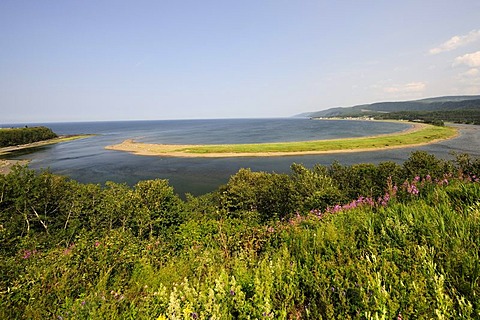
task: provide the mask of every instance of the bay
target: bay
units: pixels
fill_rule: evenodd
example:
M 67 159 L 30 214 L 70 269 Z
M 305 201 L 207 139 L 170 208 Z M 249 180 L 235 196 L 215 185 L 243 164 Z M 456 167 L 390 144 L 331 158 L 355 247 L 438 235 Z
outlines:
M 317 120 L 290 118 L 280 119 L 231 119 L 94 122 L 27 124 L 31 126 L 36 125 L 45 125 L 60 135 L 79 134 L 96 134 L 92 137 L 33 149 L 11 155 L 10 158 L 31 160 L 29 167 L 37 170 L 49 168 L 53 173 L 65 175 L 83 183 L 103 183 L 111 181 L 132 185 L 141 180 L 160 178 L 167 179 L 180 195 L 187 193 L 198 195 L 212 191 L 228 181 L 229 177 L 241 168 L 250 168 L 255 171 L 279 172 L 288 172 L 292 163 L 301 163 L 310 168 L 316 164 L 329 165 L 335 161 L 348 165 L 356 163 L 378 163 L 384 161 L 394 161 L 398 163 L 405 161 L 414 150 L 423 150 L 442 158 L 453 158 L 453 153 L 468 153 L 474 156 L 480 156 L 480 129 L 476 126 L 458 125 L 461 134 L 457 138 L 421 147 L 378 151 L 315 155 L 277 157 L 207 158 L 180 158 L 139 156 L 117 151 L 105 150 L 105 146 L 119 143 L 126 139 L 134 139 L 141 142 L 175 144 L 199 144 L 252 143 L 330 139 L 367 136 L 397 132 L 408 128 L 410 124 L 371 121 Z

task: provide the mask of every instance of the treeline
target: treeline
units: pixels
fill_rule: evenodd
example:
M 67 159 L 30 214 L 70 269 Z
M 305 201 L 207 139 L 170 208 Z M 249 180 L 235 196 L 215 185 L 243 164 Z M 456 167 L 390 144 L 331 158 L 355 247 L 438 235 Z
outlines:
M 56 138 L 58 136 L 51 129 L 43 126 L 37 127 L 13 128 L 0 128 L 0 147 L 6 147 L 18 145 L 25 144 Z
M 218 190 L 206 195 L 182 200 L 165 180 L 142 181 L 132 187 L 110 182 L 104 185 L 84 184 L 46 172 L 37 173 L 20 166 L 0 179 L 0 318 L 58 318 L 67 319 L 90 318 L 204 319 L 265 318 L 286 319 L 377 318 L 446 318 L 467 319 L 480 317 L 480 264 L 478 239 L 480 235 L 480 160 L 461 154 L 450 162 L 423 152 L 414 152 L 402 166 L 392 162 L 344 166 L 339 163 L 309 168 L 294 163 L 291 174 L 258 172 L 242 169 Z
M 463 110 L 441 111 L 407 111 L 395 112 L 380 114 L 371 115 L 377 119 L 400 120 L 407 120 L 412 121 L 419 120 L 426 123 L 430 123 L 436 125 L 443 125 L 444 122 L 451 122 L 456 123 L 480 125 L 480 109 L 473 109 L 469 110 Z

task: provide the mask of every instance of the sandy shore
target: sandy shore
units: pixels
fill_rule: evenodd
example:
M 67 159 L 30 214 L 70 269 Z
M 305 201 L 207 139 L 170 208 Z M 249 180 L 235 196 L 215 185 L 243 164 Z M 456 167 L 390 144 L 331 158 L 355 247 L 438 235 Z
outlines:
M 17 164 L 22 166 L 28 164 L 29 161 L 27 160 L 10 160 L 0 159 L 0 174 L 8 174 L 11 170 L 13 166 L 17 165 Z
M 334 149 L 318 151 L 300 151 L 278 152 L 246 152 L 196 153 L 188 152 L 199 145 L 177 145 L 155 144 L 135 142 L 133 139 L 128 139 L 119 144 L 107 146 L 106 149 L 111 150 L 122 151 L 145 156 L 184 157 L 194 158 L 192 157 L 213 158 L 236 157 L 264 157 L 283 156 L 314 155 L 337 153 L 347 153 L 367 151 L 405 148 L 435 143 L 443 139 L 432 140 L 424 143 L 386 146 L 367 148 Z M 410 128 L 397 133 L 373 136 L 368 138 L 373 138 L 385 136 L 400 136 L 404 134 L 421 130 L 427 125 L 419 123 L 412 123 Z

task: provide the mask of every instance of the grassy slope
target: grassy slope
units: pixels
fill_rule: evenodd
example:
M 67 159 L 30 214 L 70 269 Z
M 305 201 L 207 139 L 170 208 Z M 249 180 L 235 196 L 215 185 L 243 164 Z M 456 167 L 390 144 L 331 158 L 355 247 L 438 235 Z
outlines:
M 448 186 L 428 186 L 409 200 L 391 203 L 387 208 L 356 208 L 319 219 L 315 217 L 298 219 L 274 225 L 269 228 L 248 225 L 247 221 L 191 221 L 182 225 L 175 236 L 178 252 L 166 255 L 162 248 L 164 244 L 156 239 L 143 241 L 132 237 L 126 232 L 115 231 L 103 236 L 92 235 L 77 240 L 74 247 L 53 249 L 27 259 L 18 259 L 22 272 L 8 292 L 10 305 L 0 310 L 0 314 L 8 318 L 16 301 L 29 301 L 22 313 L 26 318 L 65 318 L 208 319 L 260 318 L 281 319 L 390 319 L 405 318 L 471 319 L 480 317 L 480 305 L 478 301 L 480 270 L 479 266 L 480 208 L 480 188 L 478 183 L 453 183 Z

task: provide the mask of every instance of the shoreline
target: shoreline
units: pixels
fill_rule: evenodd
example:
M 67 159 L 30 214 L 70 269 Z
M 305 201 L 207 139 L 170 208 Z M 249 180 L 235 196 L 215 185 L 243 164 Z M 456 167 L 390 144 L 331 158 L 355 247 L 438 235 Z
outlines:
M 128 139 L 119 144 L 108 146 L 104 148 L 108 150 L 128 152 L 136 155 L 145 156 L 155 156 L 189 158 L 219 158 L 242 157 L 280 157 L 291 156 L 362 152 L 368 151 L 398 149 L 426 145 L 457 137 L 460 132 L 456 129 L 449 126 L 450 134 L 442 138 L 438 138 L 420 137 L 424 140 L 417 143 L 403 143 L 401 139 L 413 135 L 417 134 L 432 128 L 433 126 L 422 123 L 409 123 L 411 127 L 399 132 L 358 138 L 349 138 L 326 140 L 305 141 L 282 143 L 245 144 L 237 145 L 185 145 L 153 144 L 136 142 L 132 139 Z M 284 148 L 316 148 L 319 150 L 259 151 L 250 151 L 246 152 L 236 151 L 223 151 L 230 149 L 239 149 L 239 146 L 252 149 L 264 147 L 265 149 Z M 361 147 L 362 144 L 371 144 L 371 147 Z M 347 143 L 346 147 L 339 146 L 342 143 Z M 212 151 L 216 149 L 224 149 L 221 151 Z M 336 143 L 337 146 L 331 146 Z M 354 143 L 358 143 L 357 147 Z M 385 140 L 383 143 L 381 139 Z
M 11 172 L 12 168 L 16 165 L 24 166 L 28 164 L 31 160 L 6 159 L 2 159 L 1 157 L 17 151 L 22 150 L 44 146 L 69 141 L 91 137 L 92 135 L 83 134 L 85 135 L 75 135 L 61 136 L 52 139 L 34 142 L 32 143 L 14 146 L 0 148 L 0 174 L 5 175 Z
M 54 144 L 64 142 L 80 139 L 87 138 L 94 135 L 88 134 L 84 134 L 82 135 L 69 135 L 59 136 L 56 138 L 34 142 L 26 144 L 13 146 L 5 147 L 0 148 L 0 156 L 2 156 L 16 151 L 21 150 L 38 147 Z

